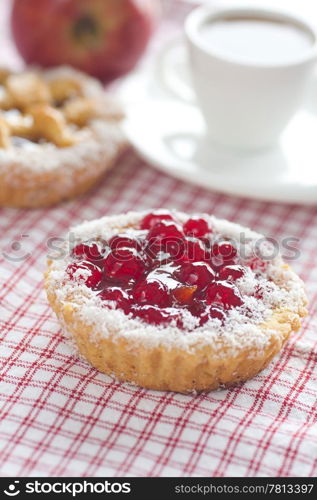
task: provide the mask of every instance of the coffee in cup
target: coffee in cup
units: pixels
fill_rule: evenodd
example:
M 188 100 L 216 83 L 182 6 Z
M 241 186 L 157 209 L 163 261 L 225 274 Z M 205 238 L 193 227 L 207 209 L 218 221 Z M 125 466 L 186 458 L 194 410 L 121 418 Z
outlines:
M 187 19 L 185 27 L 190 57 L 192 76 L 197 99 L 205 119 L 210 137 L 216 142 L 234 147 L 251 149 L 270 146 L 275 143 L 286 126 L 303 101 L 306 87 L 317 59 L 317 35 L 314 27 L 294 15 L 274 10 L 251 8 L 222 9 L 216 10 L 203 7 L 193 11 Z

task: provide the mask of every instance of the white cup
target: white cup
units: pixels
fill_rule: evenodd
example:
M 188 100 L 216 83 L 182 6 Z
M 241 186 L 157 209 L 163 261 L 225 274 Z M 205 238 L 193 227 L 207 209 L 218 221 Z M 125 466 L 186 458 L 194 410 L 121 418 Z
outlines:
M 294 114 L 303 103 L 306 86 L 312 74 L 317 58 L 317 33 L 314 26 L 293 14 L 264 8 L 239 8 L 213 9 L 201 7 L 189 13 L 185 25 L 185 31 L 189 51 L 192 79 L 198 102 L 206 122 L 209 136 L 217 143 L 237 148 L 252 149 L 267 147 L 277 142 L 282 132 Z M 217 54 L 209 43 L 207 47 L 200 29 L 205 23 L 228 18 L 232 19 L 236 17 L 240 19 L 244 17 L 290 23 L 311 34 L 312 44 L 302 54 L 287 62 L 269 64 L 240 62 L 236 59 Z

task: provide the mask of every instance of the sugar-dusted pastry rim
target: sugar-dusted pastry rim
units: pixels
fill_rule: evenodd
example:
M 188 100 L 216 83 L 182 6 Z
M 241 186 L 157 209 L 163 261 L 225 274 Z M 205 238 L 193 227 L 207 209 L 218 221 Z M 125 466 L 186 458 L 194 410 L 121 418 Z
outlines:
M 140 320 L 130 318 L 121 311 L 98 307 L 86 287 L 77 294 L 63 288 L 60 278 L 65 261 L 50 261 L 45 281 L 48 299 L 63 327 L 70 333 L 82 355 L 100 371 L 124 381 L 136 384 L 149 389 L 174 391 L 179 392 L 205 391 L 233 385 L 250 378 L 266 367 L 271 360 L 281 349 L 291 334 L 300 328 L 301 320 L 306 314 L 306 299 L 302 282 L 290 268 L 279 259 L 276 264 L 276 272 L 287 279 L 289 286 L 293 287 L 292 296 L 296 298 L 290 309 L 275 307 L 270 313 L 266 321 L 256 324 L 245 325 L 238 331 L 215 333 L 208 324 L 191 332 L 185 332 L 177 328 L 161 328 L 147 324 Z M 89 238 L 98 233 L 101 227 L 114 232 L 133 226 L 144 214 L 140 213 L 131 213 L 120 216 L 112 216 L 84 224 L 74 229 L 75 236 Z M 228 234 L 244 229 L 235 224 L 212 218 L 214 224 L 220 223 Z M 253 238 L 260 236 L 246 229 Z M 176 213 L 179 218 L 185 218 L 185 214 Z
M 116 103 L 105 95 L 102 85 L 96 80 L 78 71 L 68 67 L 62 67 L 41 72 L 47 80 L 60 76 L 75 78 L 81 83 L 85 97 L 109 99 L 109 116 L 92 120 L 89 125 L 82 133 L 83 139 L 72 146 L 65 148 L 58 148 L 52 144 L 38 145 L 33 148 L 20 150 L 16 148 L 8 150 L 0 150 L 0 206 L 23 208 L 36 208 L 54 205 L 61 201 L 71 199 L 89 190 L 113 165 L 115 161 L 127 145 L 120 127 L 122 112 Z

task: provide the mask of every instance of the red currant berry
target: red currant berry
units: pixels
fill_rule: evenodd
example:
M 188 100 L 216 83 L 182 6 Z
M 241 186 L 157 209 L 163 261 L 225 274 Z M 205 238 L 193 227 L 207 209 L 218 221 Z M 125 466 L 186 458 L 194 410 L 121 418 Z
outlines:
M 173 220 L 173 218 L 169 212 L 165 210 L 157 210 L 153 212 L 146 215 L 143 219 L 141 223 L 141 229 L 150 229 L 159 222 L 163 220 Z
M 120 253 L 112 252 L 104 259 L 104 269 L 106 277 L 112 279 L 127 282 L 132 279 L 136 280 L 141 276 L 144 271 L 145 267 L 145 263 L 138 253 L 136 249 L 132 248 L 120 248 Z
M 179 314 L 176 312 L 169 311 L 153 306 L 145 306 L 138 308 L 133 309 L 133 315 L 142 319 L 148 323 L 158 325 L 167 324 L 173 321 L 173 320 L 177 322 L 179 318 Z
M 209 256 L 209 255 L 203 242 L 197 239 L 193 238 L 187 238 L 185 243 L 186 251 L 186 260 L 188 260 L 192 262 L 198 262 L 206 260 Z
M 163 220 L 154 225 L 149 232 L 147 238 L 149 241 L 152 239 L 163 242 L 170 237 L 174 238 L 178 238 L 183 240 L 184 236 L 182 229 L 180 225 L 174 222 L 169 220 L 167 221 Z
M 212 247 L 212 255 L 216 256 L 220 256 L 222 257 L 224 261 L 231 260 L 237 255 L 237 250 L 233 244 L 229 242 L 223 241 L 225 242 L 215 243 Z
M 122 248 L 134 248 L 138 250 L 141 250 L 141 244 L 139 240 L 128 236 L 124 235 L 116 235 L 111 238 L 109 242 L 110 249 L 114 252 L 115 252 Z
M 220 308 L 214 307 L 212 307 L 209 312 L 209 317 L 214 319 L 218 319 L 222 322 L 224 321 L 226 316 L 224 310 Z
M 183 228 L 185 235 L 194 237 L 199 238 L 206 236 L 207 234 L 211 232 L 211 231 L 206 220 L 202 218 L 197 218 L 193 217 L 189 219 L 188 219 L 186 223 L 184 224 Z
M 86 286 L 92 289 L 96 289 L 100 284 L 102 280 L 103 276 L 102 271 L 94 264 L 88 261 L 83 261 L 79 263 L 73 263 L 69 265 L 67 269 L 67 273 L 70 279 L 73 280 L 83 281 Z
M 210 262 L 213 268 L 218 271 L 224 266 L 233 265 L 236 263 L 235 259 L 237 252 L 236 248 L 234 248 L 231 243 L 224 242 L 220 243 L 213 243 L 210 254 Z
M 124 312 L 127 313 L 129 312 L 131 304 L 131 301 L 127 292 L 117 287 L 109 287 L 100 292 L 99 296 L 102 300 L 106 301 L 110 301 L 115 303 L 117 308 L 123 309 Z
M 242 300 L 238 290 L 234 287 L 228 283 L 222 282 L 218 282 L 212 284 L 207 288 L 206 297 L 208 304 L 222 304 L 225 309 L 229 309 L 233 307 L 237 307 L 242 305 Z
M 72 255 L 79 258 L 92 262 L 101 261 L 103 257 L 103 253 L 104 251 L 102 248 L 100 243 L 92 243 L 89 242 L 85 243 L 81 243 L 76 246 L 72 251 Z
M 196 285 L 200 290 L 216 279 L 215 278 L 215 274 L 211 267 L 207 264 L 203 262 L 197 262 L 191 263 L 183 263 L 180 268 L 175 272 L 175 276 L 183 283 L 190 285 Z
M 201 301 L 201 300 L 194 299 L 192 303 L 193 304 L 190 304 L 188 308 L 191 314 L 195 317 L 199 319 L 199 326 L 201 326 L 207 322 L 209 318 L 208 317 L 208 311 L 206 307 L 206 303 Z
M 169 254 L 173 259 L 179 259 L 184 253 L 184 236 L 180 226 L 172 221 L 161 221 L 154 226 L 149 232 L 147 237 L 148 241 L 146 252 L 150 257 L 155 258 L 156 255 L 161 252 Z
M 219 272 L 219 279 L 225 281 L 233 281 L 237 280 L 245 275 L 245 271 L 243 267 L 238 265 L 234 265 L 230 266 L 226 266 L 221 268 Z
M 161 282 L 157 280 L 150 280 L 152 281 L 143 280 L 136 286 L 133 292 L 133 296 L 135 300 L 138 304 L 142 304 L 155 305 L 162 307 L 167 307 L 171 304 L 171 300 L 170 295 L 166 286 Z

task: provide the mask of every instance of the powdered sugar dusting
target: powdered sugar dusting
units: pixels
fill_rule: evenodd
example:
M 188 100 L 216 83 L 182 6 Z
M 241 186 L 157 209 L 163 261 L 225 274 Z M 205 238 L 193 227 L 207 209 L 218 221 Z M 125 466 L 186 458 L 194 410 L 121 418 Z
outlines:
M 186 309 L 182 310 L 184 329 L 178 328 L 174 322 L 163 326 L 149 324 L 142 320 L 125 314 L 119 309 L 114 309 L 110 301 L 107 305 L 96 294 L 81 282 L 65 280 L 65 271 L 71 260 L 70 256 L 52 262 L 49 275 L 48 290 L 54 293 L 59 304 L 71 302 L 76 311 L 76 316 L 91 327 L 97 341 L 100 335 L 106 337 L 110 335 L 115 339 L 124 338 L 151 347 L 163 344 L 167 348 L 178 348 L 187 350 L 196 349 L 211 343 L 220 356 L 231 354 L 248 347 L 261 351 L 269 343 L 271 334 L 279 332 L 269 332 L 260 326 L 270 320 L 274 310 L 291 311 L 296 316 L 305 305 L 306 300 L 302 281 L 283 262 L 279 256 L 268 262 L 265 272 L 256 277 L 254 272 L 248 267 L 244 276 L 236 282 L 243 299 L 243 305 L 228 311 L 224 325 L 217 319 L 212 319 L 199 328 L 197 320 Z M 73 241 L 86 241 L 92 239 L 108 240 L 115 234 L 121 232 L 141 235 L 145 233 L 138 228 L 141 219 L 149 212 L 128 212 L 130 213 L 114 216 L 109 216 L 79 225 L 71 230 Z M 246 259 L 250 258 L 256 242 L 264 236 L 241 226 L 206 214 L 201 214 L 213 228 L 213 232 L 231 239 L 240 247 L 241 232 L 248 240 L 244 247 Z M 178 212 L 172 212 L 173 217 L 183 223 L 188 219 L 188 215 Z
M 87 173 L 89 173 L 89 163 L 103 163 L 103 158 L 107 158 L 112 157 L 117 150 L 119 144 L 123 142 L 123 136 L 117 124 L 111 122 L 107 123 L 103 120 L 93 120 L 89 127 L 78 132 L 80 140 L 75 144 L 68 148 L 59 148 L 51 143 L 38 144 L 30 143 L 31 147 L 15 147 L 9 150 L 0 149 L 0 173 L 6 177 L 11 177 L 14 183 L 14 175 L 19 170 L 23 171 L 27 169 L 34 173 L 43 173 L 58 169 L 62 167 L 66 180 L 68 175 L 72 175 L 74 171 L 81 170 L 83 166 L 87 166 Z

